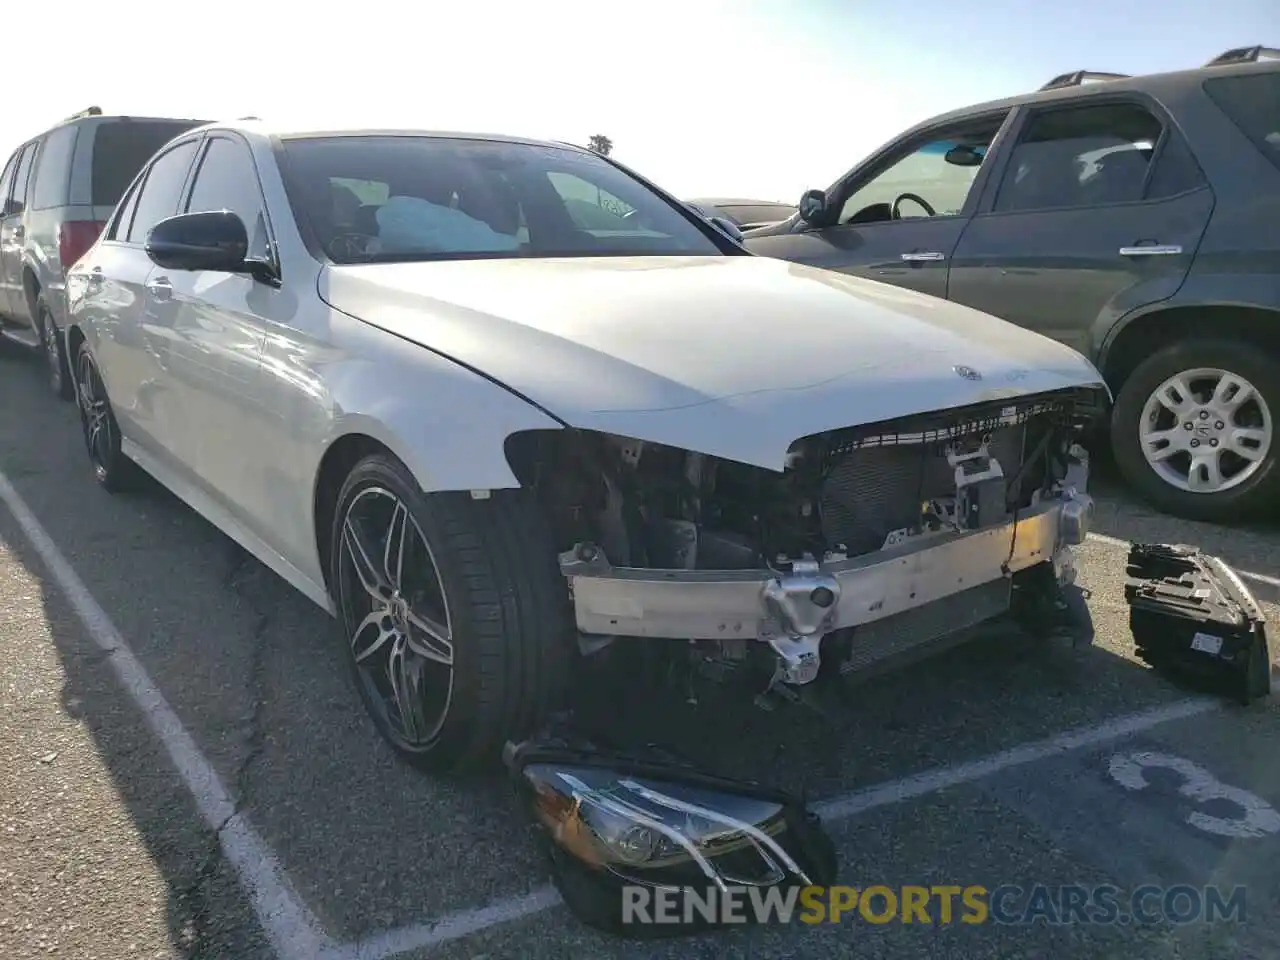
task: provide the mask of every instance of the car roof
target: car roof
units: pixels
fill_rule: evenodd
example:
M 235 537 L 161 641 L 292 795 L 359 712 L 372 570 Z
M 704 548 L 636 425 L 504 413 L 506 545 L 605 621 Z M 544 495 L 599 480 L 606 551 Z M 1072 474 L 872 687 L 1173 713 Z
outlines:
M 934 116 L 914 126 L 910 132 L 953 122 L 959 122 L 985 114 L 1031 104 L 1037 105 L 1059 101 L 1077 101 L 1082 98 L 1128 93 L 1148 93 L 1199 85 L 1213 77 L 1280 72 L 1280 61 L 1251 62 L 1203 66 L 1195 68 L 1161 73 L 1119 77 L 1086 84 L 1075 84 L 1040 90 L 971 105 Z
M 221 130 L 282 140 L 313 138 L 330 138 L 370 136 L 395 137 L 423 137 L 437 139 L 461 139 L 500 142 L 565 149 L 586 153 L 590 152 L 584 147 L 566 142 L 528 138 L 509 134 L 406 128 L 371 128 L 363 127 L 291 125 L 254 118 L 246 118 L 238 121 L 209 123 L 198 129 L 207 131 Z

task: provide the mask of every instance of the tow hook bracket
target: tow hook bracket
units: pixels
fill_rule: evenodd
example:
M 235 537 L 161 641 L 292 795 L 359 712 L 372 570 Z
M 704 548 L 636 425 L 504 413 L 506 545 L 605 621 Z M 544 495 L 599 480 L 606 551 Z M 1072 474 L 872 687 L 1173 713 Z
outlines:
M 1182 544 L 1132 544 L 1128 557 L 1125 599 L 1130 608 L 1130 627 L 1138 656 L 1153 667 L 1178 677 L 1206 682 L 1214 691 L 1246 705 L 1271 693 L 1270 653 L 1264 611 L 1233 569 L 1218 557 L 1207 555 L 1194 546 Z
M 819 563 L 810 557 L 791 561 L 789 572 L 782 572 L 764 585 L 762 597 L 771 621 L 762 626 L 759 637 L 767 641 L 779 658 L 778 680 L 793 684 L 806 684 L 817 678 L 820 667 L 820 642 L 833 623 L 841 592 L 841 585 L 835 577 L 823 572 Z

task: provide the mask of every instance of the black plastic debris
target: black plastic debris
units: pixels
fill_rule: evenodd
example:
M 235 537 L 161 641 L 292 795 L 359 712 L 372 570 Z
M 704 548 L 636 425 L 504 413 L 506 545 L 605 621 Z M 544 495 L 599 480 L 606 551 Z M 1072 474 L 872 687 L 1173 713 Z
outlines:
M 514 781 L 518 801 L 536 825 L 550 859 L 554 883 L 571 911 L 585 924 L 611 934 L 643 939 L 694 933 L 726 925 L 718 907 L 731 897 L 779 888 L 833 885 L 837 871 L 835 848 L 819 819 L 800 798 L 759 784 L 711 775 L 660 749 L 612 750 L 572 735 L 549 735 L 506 747 L 503 759 Z M 750 922 L 752 913 L 739 907 L 737 922 Z M 657 899 L 663 900 L 662 917 L 653 909 Z
M 1271 693 L 1270 656 L 1264 611 L 1237 574 L 1223 561 L 1186 544 L 1133 544 L 1129 552 L 1125 596 L 1130 608 L 1130 628 L 1139 656 L 1153 667 L 1203 686 L 1246 705 Z

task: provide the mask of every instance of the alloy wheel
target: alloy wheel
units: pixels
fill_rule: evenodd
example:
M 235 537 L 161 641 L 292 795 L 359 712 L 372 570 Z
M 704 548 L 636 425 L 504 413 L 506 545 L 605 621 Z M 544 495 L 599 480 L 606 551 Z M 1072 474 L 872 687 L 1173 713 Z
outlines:
M 1143 455 L 1154 472 L 1169 485 L 1186 492 L 1212 494 L 1228 491 L 1248 481 L 1264 464 L 1274 439 L 1273 417 L 1262 394 L 1245 377 L 1219 368 L 1195 368 L 1169 377 L 1152 392 L 1144 407 L 1139 424 L 1139 438 Z
M 87 450 L 94 469 L 101 476 L 108 472 L 114 453 L 114 426 L 104 386 L 95 365 L 87 352 L 82 352 L 78 360 L 76 381 L 77 403 L 80 411 Z
M 368 700 L 380 722 L 407 751 L 428 750 L 440 735 L 453 693 L 453 656 L 452 625 L 444 589 L 430 546 L 407 506 L 397 495 L 382 487 L 368 487 L 356 495 L 347 507 L 341 530 L 339 573 L 343 580 L 340 594 L 352 658 Z

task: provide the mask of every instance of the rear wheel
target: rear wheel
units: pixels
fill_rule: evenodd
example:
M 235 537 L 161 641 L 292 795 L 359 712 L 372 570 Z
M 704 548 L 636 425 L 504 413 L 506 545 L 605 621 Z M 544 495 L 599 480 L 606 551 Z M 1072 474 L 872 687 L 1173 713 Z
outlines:
M 55 322 L 44 295 L 40 294 L 37 299 L 36 312 L 37 329 L 46 366 L 48 382 L 52 391 L 59 399 L 68 400 L 74 396 L 73 385 L 66 351 L 65 340 Z
M 75 394 L 86 448 L 97 483 L 106 490 L 116 492 L 130 487 L 136 479 L 137 467 L 121 451 L 121 434 L 109 401 L 101 375 L 87 343 L 81 343 L 77 354 L 75 366 Z
M 348 664 L 365 707 L 382 737 L 407 761 L 435 772 L 460 772 L 487 766 L 498 760 L 505 740 L 532 732 L 561 696 L 574 647 L 567 591 L 543 517 L 522 490 L 494 491 L 488 500 L 473 500 L 469 493 L 424 494 L 408 470 L 391 456 L 377 453 L 360 462 L 348 477 L 338 497 L 331 538 L 330 580 L 341 621 Z
M 1280 363 L 1259 348 L 1237 341 L 1199 339 L 1177 342 L 1158 351 L 1141 364 L 1122 385 L 1112 413 L 1112 445 L 1119 468 L 1131 484 L 1151 503 L 1174 516 L 1220 522 L 1250 517 L 1275 504 L 1280 493 L 1280 472 L 1276 463 L 1280 450 L 1275 418 L 1280 415 Z

